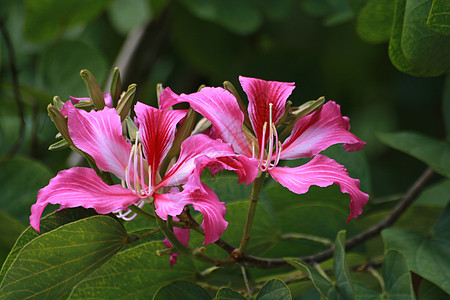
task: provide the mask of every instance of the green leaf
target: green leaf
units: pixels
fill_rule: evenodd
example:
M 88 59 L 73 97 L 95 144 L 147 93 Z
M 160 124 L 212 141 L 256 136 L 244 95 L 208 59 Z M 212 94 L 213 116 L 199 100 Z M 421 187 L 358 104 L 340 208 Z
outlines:
M 304 273 L 310 279 L 314 286 L 320 294 L 324 299 L 339 299 L 338 292 L 335 288 L 331 282 L 326 279 L 317 271 L 309 265 L 298 259 L 294 258 L 284 258 L 290 264 Z
M 406 0 L 403 31 L 401 45 L 405 58 L 413 65 L 424 72 L 424 76 L 437 76 L 446 73 L 450 68 L 450 57 L 447 52 L 442 49 L 450 49 L 450 38 L 439 34 L 429 29 L 426 23 L 431 7 L 432 1 L 414 0 Z
M 439 33 L 443 35 L 450 35 L 450 2 L 446 0 L 433 0 L 431 10 L 428 17 L 427 21 L 427 25 L 434 31 Z
M 79 220 L 83 218 L 92 216 L 97 213 L 92 209 L 87 210 L 83 208 L 69 208 L 59 211 L 57 211 L 41 219 L 40 228 L 42 234 L 48 232 L 57 228 L 65 224 Z M 2 267 L 0 274 L 0 282 L 2 281 L 6 273 L 11 265 L 15 260 L 17 256 L 20 252 L 24 246 L 34 239 L 39 237 L 39 233 L 29 225 L 25 230 L 20 236 L 17 240 L 14 246 L 8 256 Z
M 68 96 L 83 97 L 87 96 L 85 84 L 79 75 L 82 69 L 88 69 L 95 77 L 99 85 L 102 86 L 108 71 L 108 67 L 105 59 L 102 53 L 97 49 L 85 43 L 74 41 L 61 41 L 53 44 L 44 51 L 40 57 L 39 63 L 41 80 L 44 86 L 55 94 L 59 96 L 64 100 L 68 100 Z
M 357 19 L 357 33 L 365 41 L 373 43 L 379 43 L 388 41 L 390 37 L 394 15 L 395 1 L 391 0 L 369 0 L 362 9 Z
M 444 120 L 446 128 L 447 137 L 447 141 L 450 141 L 450 75 L 447 75 L 445 79 L 444 85 L 443 96 L 443 108 Z
M 127 235 L 122 225 L 116 220 L 108 216 L 98 215 L 67 224 L 47 233 L 41 235 L 24 246 L 6 273 L 0 287 L 2 299 L 36 297 L 57 299 L 67 295 L 74 286 L 104 263 L 126 245 Z
M 349 268 L 345 256 L 345 231 L 338 231 L 335 242 L 334 257 L 334 267 L 335 275 L 337 283 L 337 288 L 345 299 L 355 299 L 355 291 L 352 280 L 351 280 Z
M 377 292 L 373 290 L 368 288 L 364 285 L 361 283 L 357 282 L 356 281 L 354 285 L 355 287 L 355 293 L 356 299 L 373 300 L 380 300 L 380 294 Z
M 153 300 L 162 300 L 183 299 L 190 300 L 188 299 L 197 300 L 210 300 L 211 298 L 207 292 L 203 288 L 198 285 L 191 282 L 183 281 L 175 281 L 159 289 L 159 291 L 154 295 Z
M 311 187 L 309 193 L 302 195 L 298 195 L 277 184 L 275 184 L 265 190 L 274 208 L 277 226 L 281 234 L 292 233 L 301 233 L 327 239 L 332 241 L 336 237 L 338 230 L 345 229 L 350 236 L 354 235 L 359 231 L 354 221 L 346 223 L 349 214 L 348 203 L 348 195 L 340 193 L 339 189 L 335 187 L 325 188 Z M 311 240 L 299 239 L 284 239 L 274 244 L 273 247 L 266 255 L 274 257 L 287 256 L 298 256 L 309 255 L 327 249 L 328 246 Z
M 14 158 L 0 162 L 0 188 L 2 195 L 0 198 L 0 204 L 2 209 L 25 224 L 29 223 L 30 206 L 36 202 L 36 197 L 38 190 L 48 184 L 49 180 L 53 176 L 52 172 L 45 167 L 42 163 L 31 159 L 23 158 Z M 29 175 L 33 173 L 33 177 Z
M 134 28 L 139 26 L 143 24 L 149 20 L 150 16 L 149 1 L 143 0 L 114 0 L 111 4 L 108 9 L 108 14 L 110 18 L 112 24 L 117 31 L 125 35 Z
M 395 3 L 394 17 L 392 30 L 391 37 L 389 43 L 389 57 L 394 66 L 399 70 L 408 74 L 416 76 L 434 76 L 432 75 L 428 75 L 428 73 L 414 65 L 405 57 L 404 52 L 402 46 L 402 40 L 403 34 L 406 3 L 407 0 L 396 0 Z
M 245 300 L 245 299 L 242 295 L 235 291 L 229 288 L 222 288 L 220 289 L 219 289 L 216 295 L 214 300 Z
M 414 233 L 394 228 L 387 229 L 382 232 L 382 236 L 385 243 L 386 249 L 395 249 L 400 251 L 407 259 L 409 269 L 417 274 L 434 283 L 448 293 L 450 293 L 450 259 L 450 232 L 448 229 L 450 225 L 450 205 L 448 205 L 444 212 L 438 220 L 434 227 L 427 236 L 424 236 Z
M 251 236 L 246 253 L 256 255 L 262 255 L 270 249 L 278 240 L 278 233 L 274 225 L 274 220 L 262 203 L 259 203 L 256 209 L 255 218 L 252 227 Z M 221 238 L 237 248 L 241 240 L 248 211 L 249 201 L 240 201 L 228 204 L 225 218 L 229 223 L 226 231 L 222 234 Z M 207 250 L 206 255 L 213 257 L 219 257 L 224 258 L 229 255 L 216 245 L 215 244 L 205 245 Z M 192 234 L 190 245 L 193 247 L 198 247 L 203 243 L 204 237 L 198 234 Z
M 437 140 L 417 133 L 407 132 L 402 132 L 398 133 L 389 133 L 379 134 L 379 137 L 382 142 L 396 149 L 406 153 L 424 162 L 437 172 L 444 176 L 450 177 L 450 145 L 446 142 Z
M 26 227 L 23 224 L 8 214 L 0 210 L 0 263 L 3 263 L 18 237 Z
M 126 299 L 146 299 L 150 298 L 162 287 L 173 281 L 180 280 L 193 280 L 195 269 L 193 269 L 192 262 L 188 260 L 185 256 L 179 255 L 177 264 L 170 269 L 169 256 L 157 256 L 156 250 L 166 249 L 165 245 L 161 242 L 152 241 L 129 249 L 121 252 L 93 273 L 76 287 L 72 292 L 70 299 L 115 299 L 119 298 Z
M 393 250 L 389 250 L 386 255 L 383 264 L 382 269 L 382 273 L 385 283 L 385 288 L 388 299 L 403 300 L 411 300 L 415 299 L 414 292 L 411 280 L 411 276 L 408 268 L 406 259 L 400 252 Z
M 53 0 L 43 0 L 41 1 L 25 0 L 25 17 L 24 32 L 26 37 L 31 41 L 37 43 L 47 41 L 55 37 L 64 31 L 77 25 L 91 20 L 97 17 L 103 11 L 111 0 L 104 0 L 93 1 L 85 0 L 67 0 L 63 1 Z
M 256 300 L 265 300 L 278 299 L 282 300 L 287 299 L 292 299 L 292 296 L 290 291 L 288 287 L 282 280 L 277 279 L 273 279 L 269 281 L 262 287 L 262 288 L 258 294 Z
M 258 9 L 254 7 L 252 2 L 247 0 L 229 0 L 225 1 L 217 0 L 181 0 L 181 3 L 193 14 L 199 18 L 219 24 L 233 32 L 242 35 L 247 35 L 256 31 L 262 25 L 262 16 Z
M 435 285 L 428 281 L 424 279 L 423 278 L 420 284 L 419 289 L 418 299 L 423 300 L 433 300 L 446 299 L 449 295 Z
M 416 199 L 413 204 L 415 206 L 426 206 L 445 207 L 450 201 L 450 180 L 443 180 L 426 188 Z

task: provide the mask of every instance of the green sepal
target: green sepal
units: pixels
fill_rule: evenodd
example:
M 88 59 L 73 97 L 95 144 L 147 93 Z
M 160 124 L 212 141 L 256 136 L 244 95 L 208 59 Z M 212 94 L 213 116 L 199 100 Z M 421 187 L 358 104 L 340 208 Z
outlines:
M 63 138 L 71 145 L 73 145 L 73 143 L 70 137 L 69 130 L 68 132 L 67 120 L 57 108 L 51 104 L 49 104 L 47 108 L 48 114 Z
M 117 106 L 117 111 L 121 118 L 121 121 L 125 120 L 126 116 L 127 117 L 132 105 L 135 96 L 136 90 L 136 84 L 130 84 L 128 88 L 126 93 L 124 95 L 119 101 L 118 105 Z
M 62 139 L 57 142 L 56 142 L 49 146 L 48 150 L 53 151 L 55 151 L 63 149 L 70 147 L 69 143 L 64 139 Z
M 138 132 L 138 128 L 131 118 L 128 116 L 125 118 L 125 122 L 128 134 L 129 137 L 131 142 L 134 143 L 136 139 L 136 133 Z
M 81 70 L 80 74 L 85 83 L 91 100 L 97 110 L 101 110 L 105 107 L 105 103 L 103 94 L 94 76 L 87 70 Z
M 112 100 L 113 107 L 116 107 L 120 98 L 122 90 L 121 89 L 121 78 L 119 69 L 117 67 L 115 68 L 114 69 L 111 84 L 110 88 L 110 92 Z
M 232 83 L 228 81 L 225 81 L 223 84 L 224 88 L 232 94 L 236 99 L 239 105 L 239 109 L 240 108 L 244 115 L 244 126 L 248 128 L 252 128 L 251 121 L 250 122 L 248 111 L 245 105 L 236 89 Z
M 156 86 L 156 93 L 157 97 L 158 109 L 160 106 L 160 99 L 161 93 L 162 93 L 164 89 L 162 85 L 162 83 L 158 83 Z M 171 109 L 173 108 L 169 108 L 169 110 Z
M 292 111 L 292 113 L 293 119 L 289 120 L 287 120 L 288 124 L 284 130 L 282 132 L 279 139 L 284 140 L 291 133 L 294 126 L 297 121 L 302 118 L 312 113 L 322 107 L 325 102 L 325 97 L 321 97 L 316 100 L 309 101 L 305 103 L 300 106 L 294 111 Z
M 75 106 L 74 107 L 88 111 L 89 111 L 95 108 L 95 106 L 92 101 L 86 100 L 82 100 L 78 103 L 73 105 Z
M 54 106 L 59 110 L 61 110 L 64 104 L 64 103 L 60 98 L 59 96 L 54 96 L 53 101 L 52 101 Z

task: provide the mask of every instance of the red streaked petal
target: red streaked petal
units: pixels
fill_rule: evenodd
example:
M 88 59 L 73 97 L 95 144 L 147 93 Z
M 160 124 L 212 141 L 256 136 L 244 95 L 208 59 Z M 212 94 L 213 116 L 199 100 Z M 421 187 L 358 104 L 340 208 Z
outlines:
M 177 110 L 173 110 L 169 111 L 155 108 L 139 102 L 135 105 L 135 110 L 139 123 L 139 133 L 148 165 L 152 167 L 152 178 L 154 179 L 162 160 L 165 158 L 171 147 L 175 137 L 176 126 L 181 119 L 185 117 L 187 111 Z
M 76 147 L 87 153 L 93 157 L 97 165 L 101 170 L 114 173 L 120 179 L 125 179 L 125 170 L 127 166 L 129 157 L 131 150 L 131 145 L 127 143 L 122 134 L 122 127 L 120 117 L 114 108 L 105 108 L 100 111 L 94 111 L 88 112 L 77 109 L 71 104 L 68 107 L 68 127 L 70 135 Z
M 350 151 L 356 151 L 362 149 L 365 143 L 353 134 L 349 132 L 349 119 L 341 114 L 339 105 L 332 101 L 329 101 L 319 110 L 297 121 L 290 136 L 284 142 L 282 146 L 281 159 L 294 159 L 302 157 L 311 157 L 319 153 L 332 145 L 340 143 L 344 143 L 345 150 Z
M 315 185 L 321 187 L 325 187 L 334 184 L 339 185 L 342 192 L 350 194 L 350 215 L 347 221 L 360 215 L 370 196 L 360 190 L 360 181 L 349 176 L 345 167 L 339 164 L 335 161 L 323 155 L 316 155 L 311 161 L 304 165 L 295 168 L 283 167 L 276 167 L 269 171 L 273 178 L 282 185 L 295 193 L 300 194 L 306 193 L 311 185 Z
M 272 122 L 276 125 L 279 120 L 284 114 L 287 99 L 295 88 L 295 84 L 292 82 L 267 81 L 259 79 L 239 76 L 239 80 L 245 93 L 247 94 L 249 102 L 248 110 L 250 119 L 255 133 L 258 139 L 260 149 L 265 145 L 268 139 L 268 134 L 266 134 L 265 140 L 262 142 L 262 135 L 264 123 L 266 122 L 269 129 L 269 103 L 273 103 L 272 112 Z
M 127 189 L 124 188 L 120 185 L 109 186 L 100 179 L 93 169 L 78 167 L 60 171 L 57 176 L 50 180 L 49 184 L 38 192 L 36 203 L 32 205 L 31 210 L 30 223 L 33 228 L 39 231 L 40 218 L 45 208 L 48 204 L 59 204 L 64 208 L 77 207 L 94 208 L 99 214 L 105 214 L 121 210 L 125 210 L 128 206 L 137 202 L 140 198 Z
M 173 105 L 182 102 L 188 102 L 193 109 L 202 115 L 211 122 L 214 127 L 215 133 L 217 137 L 227 143 L 231 143 L 235 152 L 251 157 L 251 152 L 246 139 L 242 131 L 244 116 L 238 105 L 237 101 L 233 95 L 225 89 L 221 88 L 204 87 L 198 92 L 187 95 L 185 93 L 178 96 L 169 89 L 161 95 L 164 100 L 164 107 Z

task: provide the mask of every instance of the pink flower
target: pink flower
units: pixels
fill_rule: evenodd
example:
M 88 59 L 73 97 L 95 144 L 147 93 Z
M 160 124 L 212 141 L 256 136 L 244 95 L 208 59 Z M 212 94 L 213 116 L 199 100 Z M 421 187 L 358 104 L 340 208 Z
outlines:
M 331 159 L 319 154 L 323 150 L 334 144 L 343 143 L 344 150 L 355 151 L 362 149 L 365 143 L 349 131 L 349 119 L 341 114 L 339 105 L 332 101 L 327 102 L 320 109 L 296 122 L 290 135 L 285 141 L 280 141 L 277 132 L 277 124 L 285 112 L 286 101 L 295 87 L 293 83 L 269 81 L 239 76 L 239 80 L 249 100 L 248 112 L 254 135 L 249 132 L 250 129 L 243 128 L 244 115 L 233 95 L 223 88 L 215 88 L 205 87 L 196 93 L 177 95 L 167 88 L 160 97 L 164 100 L 162 108 L 166 108 L 180 102 L 188 102 L 192 108 L 201 114 L 212 123 L 214 136 L 226 142 L 231 143 L 235 152 L 249 157 L 258 159 L 258 167 L 261 172 L 269 172 L 273 179 L 293 192 L 300 194 L 306 193 L 311 185 L 323 187 L 338 183 L 342 192 L 349 194 L 351 199 L 350 207 L 351 211 L 347 221 L 361 214 L 363 206 L 367 203 L 369 196 L 359 189 L 359 180 L 351 178 L 344 167 Z M 285 159 L 310 158 L 314 158 L 304 165 L 293 168 L 277 166 L 280 160 Z
M 132 204 L 142 207 L 146 202 L 154 201 L 157 215 L 165 220 L 170 216 L 180 215 L 185 205 L 190 204 L 204 215 L 202 226 L 205 232 L 205 244 L 215 242 L 228 226 L 225 220 L 225 203 L 219 201 L 215 193 L 198 179 L 193 177 L 200 176 L 202 170 L 198 170 L 196 159 L 204 157 L 212 159 L 223 157 L 231 158 L 239 171 L 241 181 L 252 181 L 256 175 L 253 170 L 257 163 L 248 158 L 236 155 L 230 145 L 201 134 L 189 137 L 182 144 L 178 161 L 161 177 L 160 168 L 170 149 L 175 138 L 176 124 L 185 117 L 186 111 L 157 109 L 137 102 L 135 110 L 139 123 L 139 132 L 133 145 L 123 137 L 120 118 L 115 109 L 106 107 L 102 110 L 88 112 L 76 109 L 72 104 L 68 104 L 68 126 L 70 135 L 76 147 L 92 156 L 100 170 L 114 174 L 122 181 L 122 185 L 106 185 L 93 169 L 77 167 L 59 172 L 55 178 L 51 179 L 49 184 L 38 192 L 37 201 L 31 208 L 30 225 L 38 231 L 42 213 L 48 204 L 60 204 L 60 208 L 77 207 L 94 208 L 99 214 L 117 213 L 119 217 L 130 219 L 131 210 L 127 209 Z M 234 166 L 222 166 L 231 169 Z M 178 189 L 183 185 L 183 190 Z

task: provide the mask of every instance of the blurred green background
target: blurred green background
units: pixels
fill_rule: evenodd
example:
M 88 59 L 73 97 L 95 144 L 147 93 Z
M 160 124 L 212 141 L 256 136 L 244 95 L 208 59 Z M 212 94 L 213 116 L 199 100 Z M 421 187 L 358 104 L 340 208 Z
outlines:
M 437 70 L 408 73 L 427 77 L 412 76 L 397 70 L 398 63 L 389 58 L 388 47 L 394 20 L 394 1 L 380 0 L 263 0 L 259 1 L 157 0 L 130 0 L 66 1 L 48 0 L 2 1 L 1 6 L 2 33 L 6 32 L 10 39 L 10 45 L 1 38 L 0 101 L 0 155 L 5 158 L 13 156 L 23 159 L 48 175 L 41 176 L 33 191 L 42 186 L 59 170 L 67 167 L 70 150 L 50 152 L 46 148 L 55 141 L 56 130 L 47 115 L 46 107 L 54 95 L 59 95 L 65 102 L 70 96 L 85 97 L 87 93 L 79 74 L 80 69 L 89 69 L 105 89 L 109 89 L 108 78 L 116 65 L 121 69 L 123 88 L 132 83 L 138 83 L 137 100 L 154 105 L 156 101 L 155 86 L 159 81 L 179 93 L 192 93 L 202 84 L 218 86 L 228 79 L 241 91 L 237 76 L 242 75 L 271 80 L 296 82 L 296 88 L 290 99 L 295 105 L 323 96 L 341 104 L 343 114 L 350 117 L 353 132 L 367 142 L 364 152 L 369 162 L 372 176 L 362 185 L 372 187 L 372 196 L 379 197 L 403 192 L 425 168 L 424 164 L 406 155 L 386 147 L 377 138 L 377 132 L 412 130 L 440 139 L 445 137 L 445 127 L 441 111 L 444 77 L 449 65 L 448 58 L 437 62 Z M 24 116 L 24 139 L 17 142 L 22 123 L 14 91 L 10 52 L 7 46 L 12 46 L 17 71 Z M 1 172 L 5 174 L 20 167 L 5 160 Z M 444 57 L 449 45 L 447 36 L 440 45 L 439 53 Z M 426 53 L 429 57 L 428 65 L 432 64 L 431 59 L 440 59 L 436 53 Z M 24 176 L 32 176 L 32 172 L 26 171 Z M 16 152 L 13 145 L 20 145 Z

